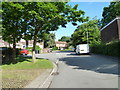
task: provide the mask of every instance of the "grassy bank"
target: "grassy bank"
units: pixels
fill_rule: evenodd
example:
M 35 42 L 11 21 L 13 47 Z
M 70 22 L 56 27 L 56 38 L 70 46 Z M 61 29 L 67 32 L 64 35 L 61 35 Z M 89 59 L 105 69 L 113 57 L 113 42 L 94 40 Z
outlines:
M 52 62 L 48 60 L 44 59 L 36 59 L 38 60 L 34 63 L 30 62 L 33 61 L 29 58 L 30 59 L 26 58 L 20 57 L 16 59 L 20 61 L 16 64 L 2 65 L 2 87 L 5 88 L 22 88 L 32 81 L 33 80 L 38 76 L 40 75 L 48 69 L 52 69 L 53 67 Z

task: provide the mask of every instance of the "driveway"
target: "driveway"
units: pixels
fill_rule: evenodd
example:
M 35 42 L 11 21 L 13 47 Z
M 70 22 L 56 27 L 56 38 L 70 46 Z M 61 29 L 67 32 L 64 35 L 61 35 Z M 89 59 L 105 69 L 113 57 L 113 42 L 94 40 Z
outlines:
M 55 52 L 47 54 L 40 54 L 36 56 L 39 57 L 49 59 L 55 62 L 58 62 L 58 70 L 59 74 L 55 75 L 51 83 L 49 88 L 118 88 L 118 71 L 119 65 L 118 58 L 108 56 L 94 55 L 75 55 L 75 53 L 73 52 L 68 51 L 64 52 Z

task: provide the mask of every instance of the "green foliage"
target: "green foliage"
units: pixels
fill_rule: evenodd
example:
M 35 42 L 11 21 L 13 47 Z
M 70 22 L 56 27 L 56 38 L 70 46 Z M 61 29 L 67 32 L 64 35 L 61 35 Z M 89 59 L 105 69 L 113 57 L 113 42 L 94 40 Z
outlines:
M 6 41 L 10 43 L 15 43 L 19 41 L 21 39 L 22 35 L 22 31 L 20 29 L 22 18 L 21 19 L 22 13 L 22 9 L 24 8 L 20 3 L 6 2 L 2 2 L 2 25 L 4 29 L 2 32 L 2 36 L 4 36 L 2 38 Z
M 1 53 L 2 51 L 2 64 L 6 64 L 7 63 L 8 64 L 12 62 L 13 49 L 12 48 L 8 48 L 4 47 L 0 49 L 4 49 L 2 50 L 0 50 Z M 16 57 L 20 55 L 20 51 L 21 49 L 16 48 Z
M 34 47 L 26 47 L 26 49 L 30 52 L 32 52 L 32 48 Z
M 34 47 L 27 47 L 26 49 L 31 52 L 32 52 L 32 48 Z M 36 46 L 36 50 L 41 50 L 41 49 L 37 44 Z
M 61 26 L 66 28 L 66 24 L 69 22 L 70 22 L 74 25 L 77 25 L 76 21 L 77 22 L 84 22 L 88 20 L 88 19 L 89 18 L 84 16 L 85 12 L 81 10 L 77 10 L 78 5 L 73 6 L 75 7 L 68 6 L 66 2 L 3 2 L 2 5 L 2 12 L 3 18 L 2 16 L 3 24 L 3 28 L 5 28 L 5 30 L 3 32 L 3 39 L 8 42 L 14 44 L 14 48 L 16 46 L 15 44 L 22 38 L 26 40 L 30 40 L 32 39 L 34 40 L 33 47 L 33 51 L 35 51 L 37 39 L 40 36 L 44 33 L 49 33 L 50 31 L 54 31 L 56 30 Z M 42 40 L 43 40 L 42 36 L 41 39 Z M 34 60 L 33 61 L 34 63 Z
M 57 41 L 60 41 L 70 42 L 70 37 L 68 36 L 62 36 L 64 37 L 60 37 L 62 38 Z
M 120 53 L 120 46 L 119 48 L 120 44 L 120 40 L 119 42 L 112 42 L 108 44 L 105 44 L 103 43 L 90 46 L 91 50 L 92 53 L 101 54 L 105 55 L 114 56 L 120 57 L 119 51 Z
M 58 50 L 58 47 L 53 47 L 52 50 Z
M 110 5 L 107 7 L 105 7 L 104 6 L 102 15 L 103 17 L 101 21 L 102 27 L 106 25 L 111 21 L 118 16 L 120 16 L 120 1 L 113 1 L 115 2 L 110 2 Z
M 44 47 L 46 48 L 50 48 L 55 47 L 55 35 L 56 34 L 52 33 L 47 34 L 46 32 L 46 38 L 44 38 Z
M 46 32 L 57 30 L 60 24 L 62 27 L 66 27 L 67 22 L 71 22 L 75 24 L 72 25 L 76 25 L 75 22 L 80 21 L 78 22 L 83 22 L 88 20 L 88 17 L 86 18 L 83 16 L 85 12 L 81 10 L 77 10 L 78 5 L 74 6 L 73 8 L 65 3 L 66 2 L 4 2 L 2 3 L 3 19 L 3 26 L 5 29 L 3 32 L 3 39 L 9 42 L 9 43 L 13 43 L 15 39 L 15 42 L 17 42 L 22 38 L 28 40 L 33 38 L 39 34 L 41 35 L 41 33 Z M 12 31 L 14 33 L 11 33 L 11 29 Z
M 41 49 L 37 44 L 36 46 L 36 50 L 41 50 Z
M 87 43 L 87 32 L 88 34 L 88 42 L 89 44 L 98 43 L 100 42 L 100 32 L 98 26 L 98 20 L 94 19 L 96 20 L 91 20 L 86 23 L 82 24 L 79 26 L 78 27 L 74 32 L 71 37 L 73 47 L 74 46 L 75 46 L 79 44 L 82 44 Z

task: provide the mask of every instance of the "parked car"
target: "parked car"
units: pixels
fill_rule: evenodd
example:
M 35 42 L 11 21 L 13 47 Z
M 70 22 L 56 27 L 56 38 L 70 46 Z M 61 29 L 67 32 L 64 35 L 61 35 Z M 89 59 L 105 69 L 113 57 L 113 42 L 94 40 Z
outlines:
M 76 54 L 89 54 L 90 53 L 89 49 L 89 45 L 87 44 L 79 44 L 81 45 L 77 45 L 76 48 Z
M 20 52 L 21 55 L 27 55 L 29 53 L 28 50 L 24 49 L 23 48 Z

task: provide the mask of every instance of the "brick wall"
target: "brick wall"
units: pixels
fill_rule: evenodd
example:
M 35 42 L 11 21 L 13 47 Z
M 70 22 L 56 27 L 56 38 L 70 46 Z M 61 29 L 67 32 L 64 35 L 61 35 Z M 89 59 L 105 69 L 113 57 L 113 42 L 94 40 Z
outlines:
M 117 20 L 116 20 L 109 25 L 101 31 L 101 40 L 105 42 L 109 42 L 113 40 L 120 40 L 120 33 L 118 29 L 118 23 L 119 23 L 120 25 L 120 21 L 118 22 L 119 18 L 118 20 Z M 120 26 L 119 25 L 119 27 L 120 27 Z
M 117 20 L 118 24 L 118 28 L 119 36 L 119 41 L 120 39 L 120 19 Z

